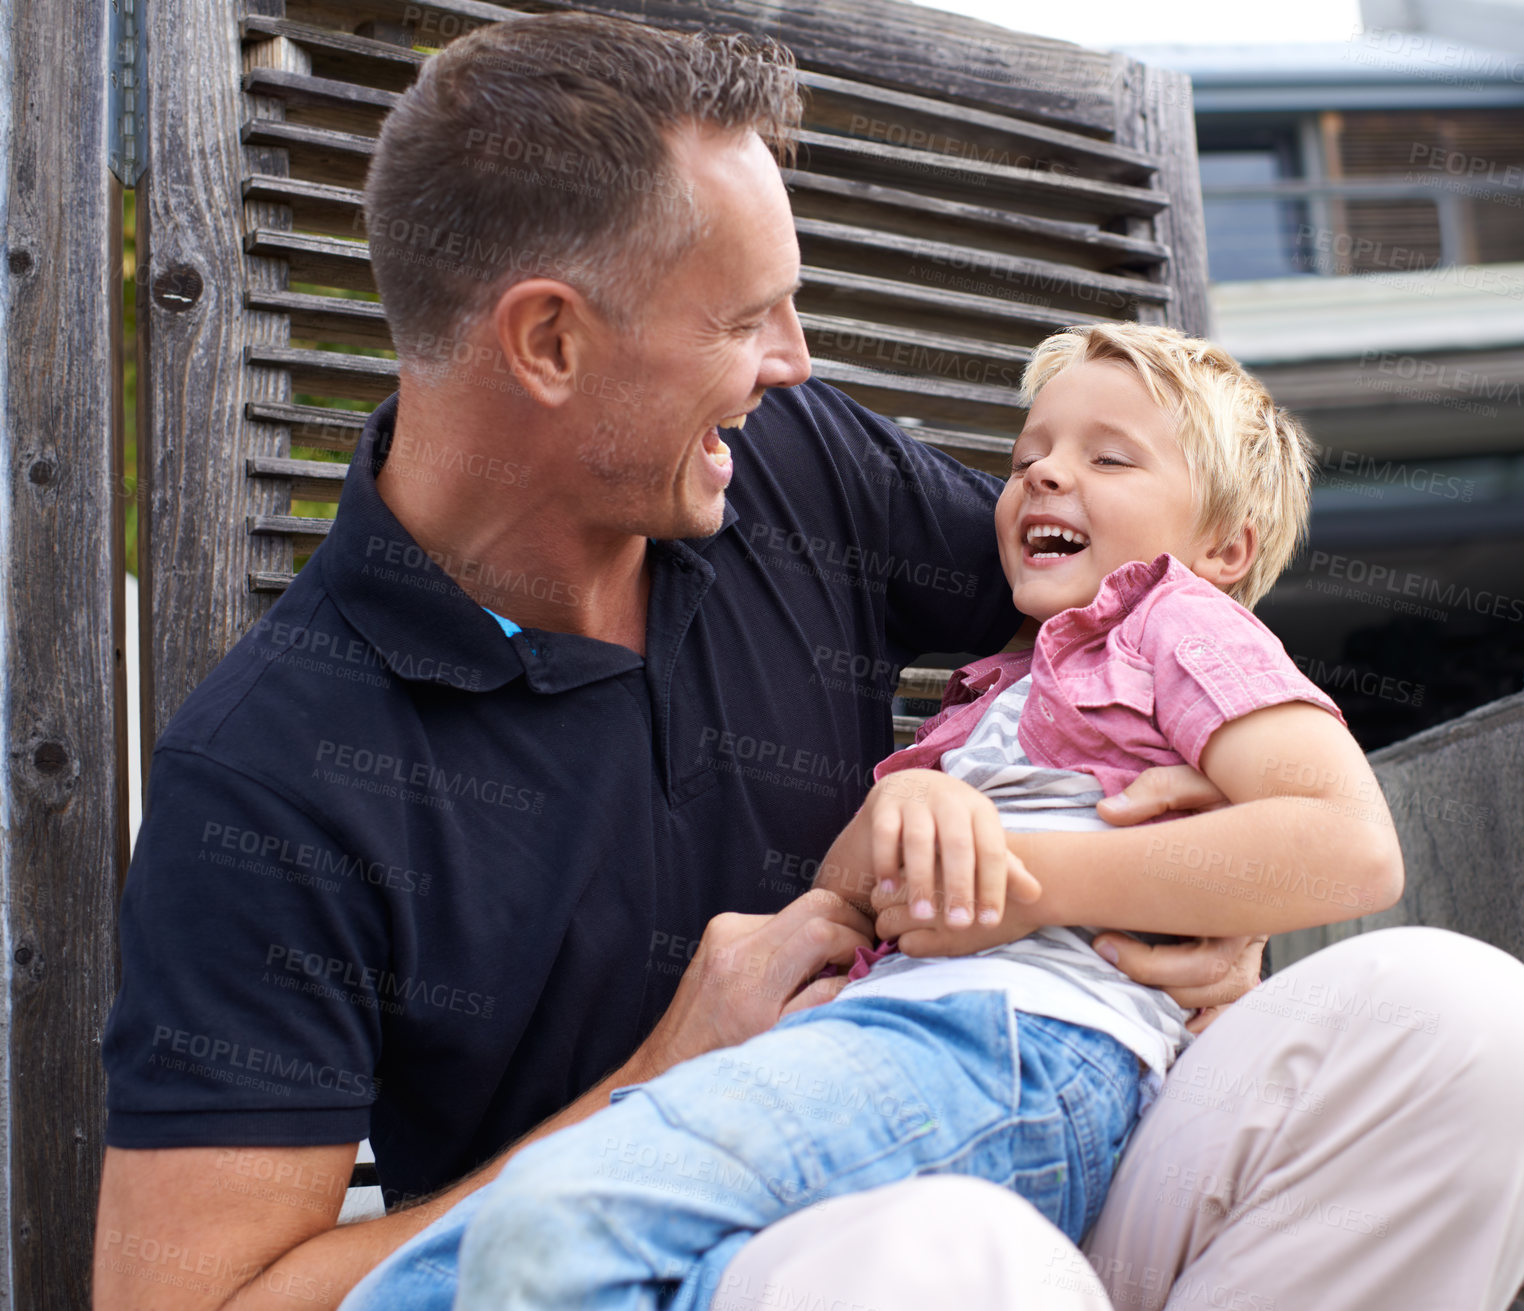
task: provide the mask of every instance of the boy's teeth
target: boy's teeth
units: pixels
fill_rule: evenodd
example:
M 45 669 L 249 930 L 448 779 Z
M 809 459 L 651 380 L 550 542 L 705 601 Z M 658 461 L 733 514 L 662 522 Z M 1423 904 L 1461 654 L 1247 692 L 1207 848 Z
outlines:
M 1089 538 L 1081 532 L 1051 524 L 1032 525 L 1027 532 L 1027 542 L 1029 546 L 1044 538 L 1059 537 L 1068 542 L 1079 544 L 1082 548 L 1089 545 Z
M 722 428 L 727 428 L 739 430 L 743 428 L 747 417 L 746 412 L 738 415 L 733 416 L 723 419 L 718 422 L 717 427 Z

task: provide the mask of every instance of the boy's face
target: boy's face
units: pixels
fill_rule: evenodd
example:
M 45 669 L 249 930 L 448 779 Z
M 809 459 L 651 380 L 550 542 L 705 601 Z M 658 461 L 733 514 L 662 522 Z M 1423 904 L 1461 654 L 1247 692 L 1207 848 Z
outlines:
M 1196 572 L 1211 576 L 1212 541 L 1194 532 L 1195 508 L 1185 456 L 1176 438 L 1174 418 L 1156 404 L 1132 369 L 1106 360 L 1073 365 L 1049 381 L 1038 394 L 1013 452 L 1012 474 L 997 504 L 995 522 L 1001 559 L 1017 609 L 1043 622 L 1063 610 L 1090 604 L 1107 575 L 1126 562 L 1153 559 L 1167 550 Z M 1054 530 L 1069 530 L 1070 541 Z

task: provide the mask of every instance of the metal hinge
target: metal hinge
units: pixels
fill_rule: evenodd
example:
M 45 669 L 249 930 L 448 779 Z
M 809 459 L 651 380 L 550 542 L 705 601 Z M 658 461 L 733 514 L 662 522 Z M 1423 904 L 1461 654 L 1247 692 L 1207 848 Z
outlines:
M 125 188 L 134 188 L 145 166 L 146 85 L 142 10 L 147 0 L 110 0 L 110 59 L 108 105 L 110 128 L 109 167 Z

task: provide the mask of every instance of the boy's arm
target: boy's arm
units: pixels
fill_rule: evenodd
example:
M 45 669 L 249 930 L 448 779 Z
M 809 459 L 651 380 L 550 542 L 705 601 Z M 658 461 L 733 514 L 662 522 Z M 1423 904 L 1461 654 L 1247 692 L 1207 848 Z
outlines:
M 1235 805 L 1163 823 L 1108 832 L 1011 834 L 1007 842 L 1039 881 L 1043 894 L 1033 903 L 1009 902 L 1001 926 L 972 930 L 986 945 L 1023 935 L 1037 925 L 1101 924 L 1110 928 L 1210 936 L 1272 933 L 1321 924 L 1384 909 L 1400 897 L 1403 881 L 1400 848 L 1379 786 L 1356 742 L 1334 717 L 1306 702 L 1292 702 L 1257 710 L 1216 730 L 1200 757 L 1201 770 Z M 899 904 L 881 911 L 876 928 L 880 935 L 903 934 L 900 947 L 912 956 L 978 949 L 969 934 L 920 928 Z
M 834 842 L 821 862 L 811 886 L 815 889 L 825 889 L 839 896 L 871 918 L 874 914 L 870 898 L 874 885 L 872 866 L 872 840 L 870 824 L 861 808 Z

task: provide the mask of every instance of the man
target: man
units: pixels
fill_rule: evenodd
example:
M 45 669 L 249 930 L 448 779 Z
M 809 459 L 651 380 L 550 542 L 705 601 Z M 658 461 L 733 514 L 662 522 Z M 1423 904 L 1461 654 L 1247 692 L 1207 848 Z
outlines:
M 97 1239 L 98 1306 L 334 1305 L 369 1270 L 493 1175 L 511 1144 L 591 1113 L 618 1087 L 765 1028 L 783 1011 L 827 1000 L 837 985 L 814 977 L 866 941 L 872 926 L 835 898 L 801 891 L 891 744 L 888 708 L 899 666 L 926 650 L 997 650 L 1015 631 L 987 526 L 995 484 L 935 455 L 809 377 L 795 310 L 799 255 L 774 156 L 799 114 L 787 60 L 735 40 L 693 41 L 592 17 L 554 16 L 483 29 L 436 58 L 387 123 L 366 192 L 372 254 L 402 367 L 399 396 L 374 415 L 352 467 L 332 534 L 290 590 L 187 702 L 157 747 L 147 814 L 122 911 L 123 985 L 105 1040 L 111 1115 Z M 1212 987 L 1243 944 L 1143 957 L 1142 975 L 1177 971 L 1187 1006 L 1230 1000 L 1246 983 Z M 392 1211 L 383 1219 L 334 1228 L 355 1142 L 369 1135 Z

